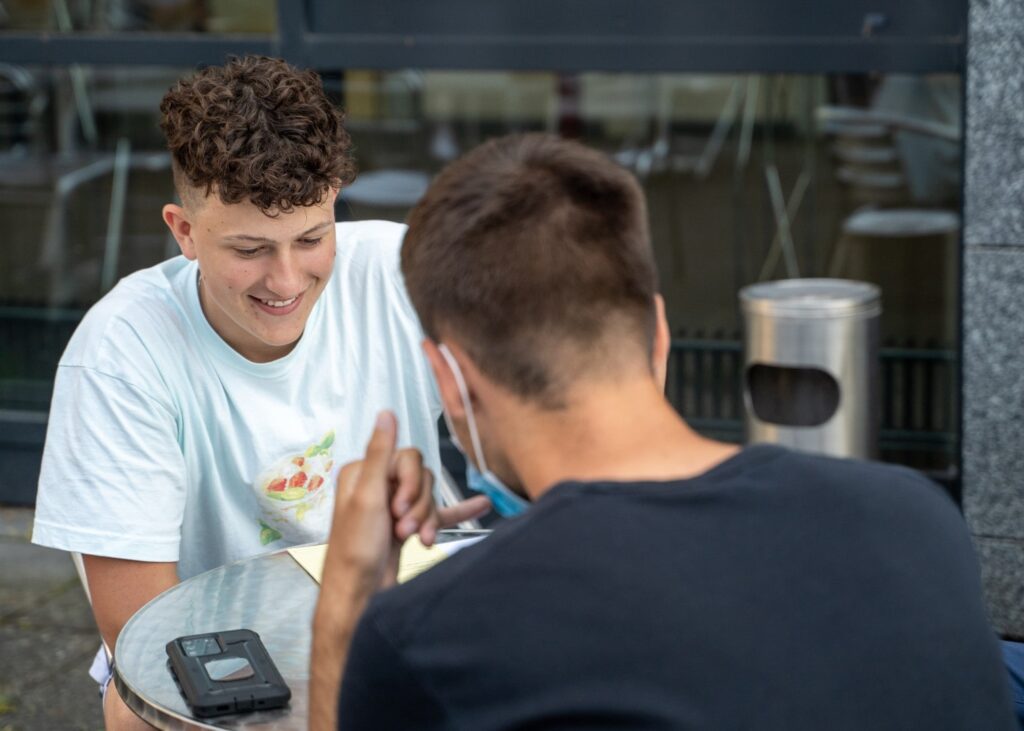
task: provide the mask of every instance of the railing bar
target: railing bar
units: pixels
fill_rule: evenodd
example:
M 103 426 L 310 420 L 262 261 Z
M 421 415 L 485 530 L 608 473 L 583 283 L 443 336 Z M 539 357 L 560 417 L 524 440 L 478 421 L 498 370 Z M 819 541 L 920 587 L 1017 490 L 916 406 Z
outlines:
M 936 413 L 940 407 L 940 399 L 936 399 L 935 384 L 935 364 L 920 361 L 924 372 L 923 379 L 924 395 L 923 405 L 925 413 L 924 426 L 928 431 L 937 431 L 938 420 Z
M 889 359 L 882 362 L 882 407 L 883 411 L 882 418 L 882 429 L 893 425 L 893 383 L 895 363 Z
M 901 394 L 902 408 L 902 417 L 901 424 L 904 429 L 913 429 L 913 390 L 914 382 L 913 375 L 914 365 L 913 361 L 907 361 L 903 368 L 903 386 Z
M 695 416 L 704 416 L 702 395 L 706 391 L 705 376 L 705 372 L 702 354 L 700 351 L 694 351 L 694 396 L 695 408 L 693 414 Z

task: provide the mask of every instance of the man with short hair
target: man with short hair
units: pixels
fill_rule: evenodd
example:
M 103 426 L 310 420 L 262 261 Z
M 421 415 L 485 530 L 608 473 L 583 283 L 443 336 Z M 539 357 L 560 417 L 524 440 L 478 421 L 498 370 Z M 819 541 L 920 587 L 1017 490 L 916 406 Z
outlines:
M 41 473 L 33 539 L 36 543 L 83 554 L 97 624 L 110 652 L 124 623 L 139 607 L 178 581 L 232 561 L 298 543 L 323 541 L 329 526 L 337 466 L 358 456 L 363 437 L 381 407 L 396 410 L 404 421 L 398 442 L 420 446 L 422 453 L 401 451 L 395 467 L 417 476 L 395 493 L 393 515 L 399 537 L 418 533 L 429 543 L 439 525 L 472 517 L 487 507 L 483 498 L 440 514 L 433 507 L 430 476 L 417 467 L 421 458 L 435 475 L 440 466 L 436 427 L 440 405 L 418 345 L 422 333 L 406 296 L 398 266 L 403 226 L 382 221 L 335 225 L 334 203 L 340 189 L 354 179 L 355 167 L 341 112 L 327 99 L 317 75 L 270 58 L 248 57 L 205 69 L 173 86 L 160 105 L 180 204 L 166 204 L 162 214 L 183 255 L 125 278 L 89 311 L 68 345 L 58 368 Z M 108 729 L 143 726 L 109 688 L 104 703 Z M 95 669 L 102 684 L 110 678 L 105 655 L 98 655 Z
M 740 448 L 703 438 L 687 426 L 663 397 L 661 386 L 669 334 L 656 282 L 642 193 L 634 179 L 595 150 L 539 134 L 491 141 L 443 171 L 411 214 L 401 255 L 406 284 L 428 339 L 423 343 L 454 435 L 491 490 L 531 506 L 487 538 L 405 584 L 373 595 L 394 580 L 392 561 L 398 548 L 386 502 L 395 478 L 388 467 L 401 417 L 381 414 L 363 460 L 343 468 L 314 631 L 311 697 L 312 729 L 345 729 L 684 729 L 1012 729 L 1013 720 L 995 639 L 987 623 L 971 541 L 954 503 L 936 486 L 909 469 L 808 455 L 765 444 Z

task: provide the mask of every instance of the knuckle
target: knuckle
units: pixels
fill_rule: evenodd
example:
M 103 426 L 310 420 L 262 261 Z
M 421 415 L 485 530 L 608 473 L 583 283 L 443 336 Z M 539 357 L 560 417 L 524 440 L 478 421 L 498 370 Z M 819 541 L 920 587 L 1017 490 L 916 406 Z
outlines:
M 422 453 L 416 448 L 410 447 L 399 450 L 399 458 L 403 461 L 415 464 L 422 464 L 423 460 Z
M 339 472 L 339 479 L 347 478 L 358 472 L 361 466 L 361 461 L 355 460 L 356 461 L 349 462 L 342 466 Z

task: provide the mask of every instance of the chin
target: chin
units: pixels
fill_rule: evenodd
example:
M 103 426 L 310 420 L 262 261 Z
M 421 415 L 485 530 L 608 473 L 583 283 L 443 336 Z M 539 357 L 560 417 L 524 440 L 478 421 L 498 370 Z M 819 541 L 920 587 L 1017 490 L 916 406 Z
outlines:
M 276 348 L 281 348 L 291 346 L 297 343 L 301 337 L 302 332 L 301 330 L 297 333 L 293 333 L 283 334 L 279 336 L 272 336 L 266 335 L 261 339 L 265 345 Z

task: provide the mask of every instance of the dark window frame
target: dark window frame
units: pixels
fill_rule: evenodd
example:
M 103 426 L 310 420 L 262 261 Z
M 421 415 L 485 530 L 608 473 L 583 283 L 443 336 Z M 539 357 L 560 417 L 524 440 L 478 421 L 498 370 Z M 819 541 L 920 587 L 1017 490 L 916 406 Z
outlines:
M 578 30 L 567 19 L 566 7 L 572 0 L 537 5 L 546 15 L 503 33 L 486 26 L 508 22 L 524 24 L 509 0 L 491 3 L 488 12 L 498 19 L 481 24 L 480 33 L 461 33 L 463 3 L 443 4 L 444 14 L 432 13 L 429 28 L 409 29 L 389 19 L 402 16 L 401 0 L 383 0 L 369 5 L 331 0 L 278 1 L 278 29 L 275 35 L 230 35 L 187 33 L 0 32 L 0 61 L 26 65 L 124 65 L 192 66 L 219 63 L 230 54 L 255 53 L 280 56 L 296 64 L 323 70 L 358 68 L 385 70 L 403 68 L 478 70 L 522 70 L 729 73 L 832 73 L 895 72 L 918 73 L 962 72 L 965 66 L 967 0 L 847 0 L 840 23 L 832 17 L 834 9 L 800 0 L 774 0 L 770 7 L 756 0 L 742 0 L 733 9 L 732 20 L 714 17 L 714 31 L 704 34 L 701 23 L 712 21 L 702 3 L 648 0 L 645 11 L 623 17 L 610 0 L 592 3 L 586 28 Z M 664 32 L 664 17 L 687 31 L 679 35 Z M 353 29 L 336 28 L 349 12 Z

